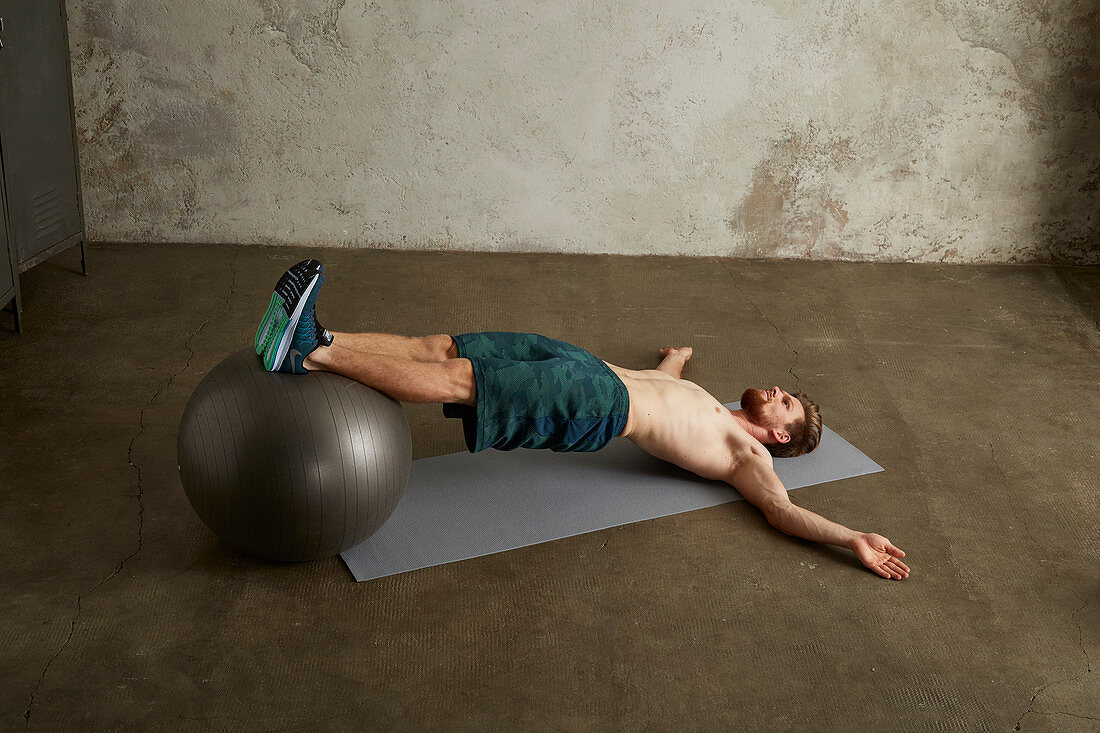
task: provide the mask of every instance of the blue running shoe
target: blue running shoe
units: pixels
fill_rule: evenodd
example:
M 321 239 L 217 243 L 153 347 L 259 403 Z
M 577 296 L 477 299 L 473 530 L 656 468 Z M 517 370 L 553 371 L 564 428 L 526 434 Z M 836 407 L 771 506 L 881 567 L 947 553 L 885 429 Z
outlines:
M 312 322 L 314 306 L 323 278 L 323 266 L 318 260 L 309 259 L 298 263 L 286 271 L 277 283 L 267 310 L 262 319 L 255 337 L 255 351 L 262 359 L 266 370 L 275 371 L 282 363 L 290 348 L 301 318 L 305 313 L 309 313 Z
M 294 374 L 304 374 L 310 371 L 303 366 L 304 359 L 318 347 L 332 345 L 333 337 L 316 319 L 315 308 L 311 307 L 301 315 L 294 333 L 288 352 L 278 368 L 279 372 Z

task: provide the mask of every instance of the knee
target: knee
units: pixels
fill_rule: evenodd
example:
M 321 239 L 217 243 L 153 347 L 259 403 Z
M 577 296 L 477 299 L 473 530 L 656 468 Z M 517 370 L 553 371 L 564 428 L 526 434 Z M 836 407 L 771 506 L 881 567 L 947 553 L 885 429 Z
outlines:
M 458 350 L 453 338 L 449 335 L 444 334 L 440 334 L 426 337 L 428 355 L 430 361 L 443 361 L 456 358 L 459 356 Z
M 445 346 L 445 352 L 446 358 L 451 359 L 459 358 L 460 355 L 457 343 L 450 335 L 444 335 L 444 339 L 443 342 Z
M 464 358 L 453 358 L 445 361 L 441 366 L 447 378 L 449 399 L 446 401 L 473 406 L 476 405 L 476 383 L 471 360 Z

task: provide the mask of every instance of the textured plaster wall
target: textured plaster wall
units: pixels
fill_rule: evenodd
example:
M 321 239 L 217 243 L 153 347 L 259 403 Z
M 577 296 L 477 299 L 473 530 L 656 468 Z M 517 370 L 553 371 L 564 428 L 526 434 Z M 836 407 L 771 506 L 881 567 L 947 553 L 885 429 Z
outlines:
M 1092 0 L 914 0 L 851 2 L 477 1 L 249 0 L 67 0 L 79 142 L 89 234 L 93 240 L 266 243 L 446 249 L 680 254 L 956 262 L 1042 260 L 1099 263 L 1097 189 L 1100 178 L 1100 13 Z

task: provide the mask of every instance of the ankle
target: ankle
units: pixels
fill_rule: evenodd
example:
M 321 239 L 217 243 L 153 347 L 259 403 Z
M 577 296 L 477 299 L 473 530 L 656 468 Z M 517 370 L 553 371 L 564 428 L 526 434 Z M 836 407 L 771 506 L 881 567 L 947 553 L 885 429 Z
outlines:
M 313 371 L 326 371 L 332 362 L 334 346 L 328 346 L 320 345 L 303 359 L 302 365 L 308 370 Z

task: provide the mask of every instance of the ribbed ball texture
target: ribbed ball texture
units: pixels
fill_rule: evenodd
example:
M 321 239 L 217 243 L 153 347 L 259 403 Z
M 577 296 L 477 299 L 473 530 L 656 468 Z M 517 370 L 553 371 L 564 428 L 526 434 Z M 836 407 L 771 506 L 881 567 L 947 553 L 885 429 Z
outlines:
M 393 513 L 406 487 L 411 467 L 411 432 L 399 402 L 367 386 L 330 373 L 291 375 L 266 372 L 252 350 L 245 349 L 224 359 L 202 379 L 189 400 L 181 420 L 177 448 L 181 480 L 188 499 L 203 522 L 225 542 L 250 555 L 279 561 L 304 561 L 329 557 L 355 546 L 377 531 Z

